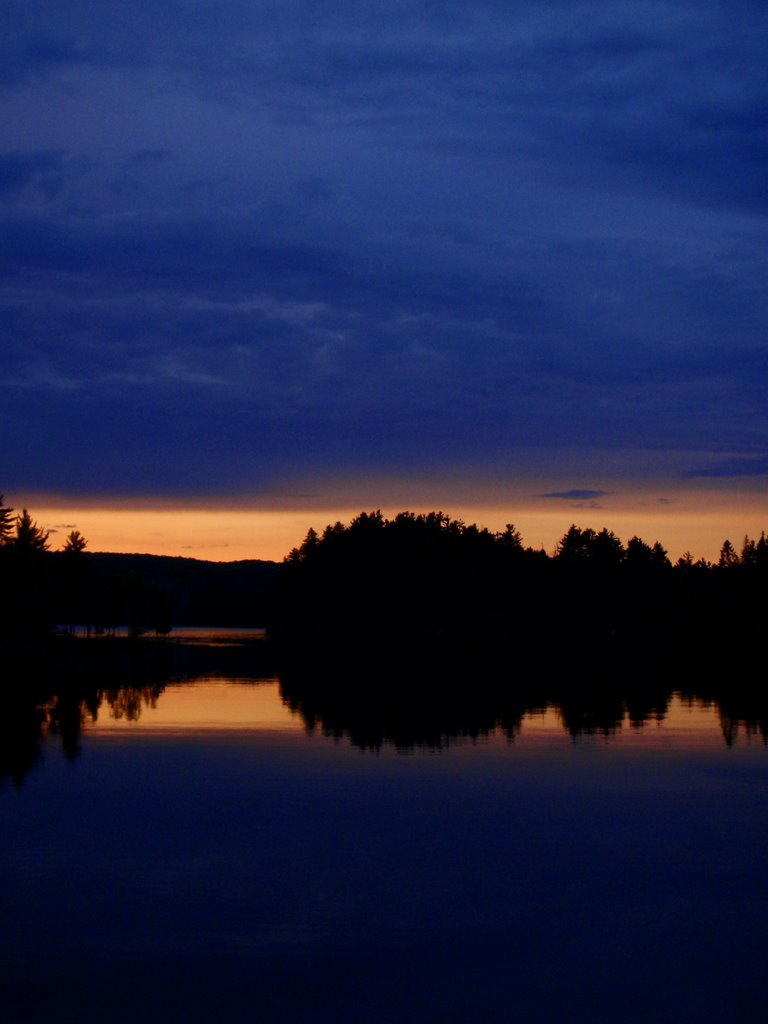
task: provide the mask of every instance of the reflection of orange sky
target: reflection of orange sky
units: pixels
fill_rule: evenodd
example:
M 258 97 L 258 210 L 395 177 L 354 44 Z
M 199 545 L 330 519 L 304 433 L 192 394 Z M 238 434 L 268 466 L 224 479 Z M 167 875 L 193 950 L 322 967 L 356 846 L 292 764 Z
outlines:
M 102 706 L 96 723 L 88 731 L 140 730 L 144 729 L 172 731 L 205 730 L 257 730 L 302 732 L 302 722 L 280 700 L 277 683 L 242 683 L 219 680 L 202 680 L 193 684 L 171 685 L 157 698 L 155 707 L 144 706 L 137 721 L 129 721 L 126 717 L 114 718 L 107 703 Z
M 626 745 L 667 745 L 714 744 L 721 747 L 723 741 L 718 712 L 714 705 L 705 705 L 698 701 L 688 704 L 676 696 L 671 700 L 662 720 L 658 721 L 651 719 L 643 723 L 642 727 L 634 728 L 626 717 L 620 729 L 607 738 L 609 742 Z M 524 718 L 520 739 L 525 743 L 562 739 L 564 732 L 563 719 L 555 708 L 548 708 L 545 712 L 529 715 Z M 603 736 L 598 732 L 595 737 L 600 740 Z
M 321 531 L 326 524 L 339 520 L 347 522 L 361 511 L 379 507 L 389 517 L 406 508 L 417 512 L 440 508 L 452 516 L 498 530 L 511 520 L 521 532 L 525 543 L 551 551 L 572 522 L 581 527 L 611 528 L 625 541 L 635 534 L 650 542 L 660 540 L 674 559 L 689 549 L 694 556 L 715 559 L 724 539 L 730 538 L 738 547 L 745 533 L 755 537 L 768 527 L 768 501 L 759 493 L 732 495 L 698 489 L 671 497 L 648 499 L 624 490 L 600 499 L 600 507 L 581 507 L 577 502 L 555 501 L 527 495 L 500 500 L 498 495 L 465 495 L 450 503 L 438 491 L 421 501 L 409 500 L 404 492 L 396 505 L 342 494 L 343 504 L 327 504 L 310 496 L 284 508 L 262 501 L 247 507 L 244 501 L 229 507 L 204 507 L 200 502 L 179 506 L 135 502 L 119 508 L 107 504 L 64 502 L 57 499 L 7 496 L 18 506 L 26 503 L 36 519 L 52 532 L 53 547 L 59 546 L 70 529 L 76 528 L 87 538 L 89 550 L 153 553 L 225 561 L 247 558 L 280 559 L 303 539 L 309 526 Z
M 302 718 L 290 711 L 280 698 L 278 682 L 245 683 L 216 679 L 168 686 L 158 697 L 153 708 L 145 704 L 137 721 L 114 716 L 106 702 L 102 705 L 96 722 L 87 726 L 90 734 L 142 733 L 188 733 L 233 731 L 301 736 L 304 732 Z M 618 730 L 609 736 L 581 737 L 580 742 L 608 742 L 612 745 L 639 747 L 677 748 L 706 745 L 723 746 L 723 737 L 717 710 L 698 701 L 689 704 L 674 696 L 662 721 L 649 721 L 639 728 L 633 728 L 627 718 Z M 556 709 L 550 708 L 545 711 L 526 715 L 514 740 L 514 747 L 569 744 L 571 740 Z M 502 752 L 510 743 L 501 731 L 480 742 Z

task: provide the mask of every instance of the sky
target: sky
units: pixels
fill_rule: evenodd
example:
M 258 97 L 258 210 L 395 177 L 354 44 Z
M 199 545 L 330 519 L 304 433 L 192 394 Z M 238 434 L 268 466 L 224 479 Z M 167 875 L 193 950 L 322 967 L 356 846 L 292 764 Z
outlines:
M 366 509 L 440 509 L 494 528 L 515 521 L 528 543 L 550 547 L 573 521 L 712 557 L 723 539 L 768 529 L 768 17 L 764 2 L 663 0 L 439 1 L 163 0 L 4 0 L 0 13 L 0 490 L 14 507 L 28 506 L 53 531 L 82 528 L 92 549 L 156 551 L 218 558 L 281 557 L 307 530 Z

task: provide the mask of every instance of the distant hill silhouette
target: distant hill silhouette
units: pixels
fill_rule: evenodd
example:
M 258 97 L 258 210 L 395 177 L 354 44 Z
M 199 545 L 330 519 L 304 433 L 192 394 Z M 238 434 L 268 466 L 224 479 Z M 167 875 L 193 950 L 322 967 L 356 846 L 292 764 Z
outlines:
M 185 557 L 162 556 L 146 554 L 92 553 L 85 551 L 83 555 L 85 572 L 89 580 L 89 589 L 98 593 L 107 593 L 121 582 L 139 577 L 147 590 L 162 594 L 168 606 L 168 615 L 172 626 L 191 625 L 264 626 L 280 572 L 279 563 L 263 560 L 244 560 L 233 562 L 214 562 Z M 54 563 L 61 563 L 65 553 L 52 552 Z

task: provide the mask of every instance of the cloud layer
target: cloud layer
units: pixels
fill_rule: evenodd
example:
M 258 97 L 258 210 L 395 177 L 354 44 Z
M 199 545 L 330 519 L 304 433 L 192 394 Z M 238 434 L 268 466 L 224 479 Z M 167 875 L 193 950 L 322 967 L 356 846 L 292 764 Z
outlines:
M 768 450 L 767 76 L 768 17 L 759 3 L 700 2 L 388 3 L 263 2 L 71 4 L 9 1 L 0 52 L 5 149 L 0 155 L 0 227 L 3 239 L 0 371 L 4 490 L 45 489 L 73 493 L 196 494 L 270 490 L 313 473 L 398 473 L 462 465 L 512 467 L 516 450 L 535 448 L 545 468 L 552 453 L 570 452 L 571 470 L 555 487 L 574 499 L 601 496 L 600 483 L 580 471 L 583 451 L 635 449 L 681 453 L 681 474 L 738 478 L 717 467 L 761 465 Z M 711 452 L 711 465 L 693 469 L 688 452 Z

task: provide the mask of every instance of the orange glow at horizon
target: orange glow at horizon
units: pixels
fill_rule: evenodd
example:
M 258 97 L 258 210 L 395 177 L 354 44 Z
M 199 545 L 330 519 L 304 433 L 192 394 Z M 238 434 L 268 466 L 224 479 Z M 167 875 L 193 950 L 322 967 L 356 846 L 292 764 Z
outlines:
M 689 549 L 694 558 L 716 559 L 723 541 L 728 537 L 738 549 L 745 534 L 756 538 L 768 525 L 768 504 L 760 494 L 727 495 L 717 493 L 684 495 L 667 504 L 645 502 L 638 497 L 597 508 L 531 500 L 502 502 L 463 499 L 451 505 L 435 502 L 363 503 L 328 503 L 327 507 L 284 508 L 160 507 L 141 506 L 116 508 L 103 505 L 46 500 L 26 502 L 34 518 L 51 532 L 51 548 L 60 548 L 71 529 L 78 529 L 88 541 L 88 550 L 180 556 L 216 561 L 247 559 L 281 560 L 294 546 L 300 544 L 310 526 L 320 533 L 326 525 L 339 520 L 346 523 L 361 512 L 379 508 L 389 517 L 405 509 L 420 513 L 440 508 L 453 517 L 498 531 L 511 521 L 522 534 L 524 544 L 551 552 L 572 522 L 582 528 L 611 528 L 625 543 L 633 534 L 651 543 L 659 539 L 674 560 Z

